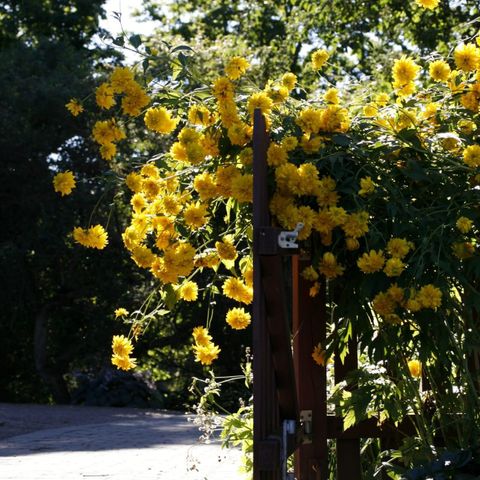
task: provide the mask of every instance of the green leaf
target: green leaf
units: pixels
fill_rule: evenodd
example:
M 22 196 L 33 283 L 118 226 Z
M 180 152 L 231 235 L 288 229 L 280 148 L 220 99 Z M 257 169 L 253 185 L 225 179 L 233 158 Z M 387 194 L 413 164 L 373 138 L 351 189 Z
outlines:
M 168 284 L 169 285 L 165 285 L 164 289 L 165 295 L 165 304 L 167 308 L 171 310 L 175 305 L 177 301 L 177 296 L 175 291 L 172 285 Z
M 129 41 L 132 46 L 137 49 L 142 43 L 142 39 L 141 39 L 140 35 L 136 34 L 129 37 Z
M 186 45 L 180 45 L 172 49 L 170 53 L 172 53 L 172 54 L 179 51 L 189 51 L 194 52 L 194 51 L 190 46 Z
M 178 62 L 174 61 L 172 63 L 171 61 L 172 74 L 172 78 L 173 80 L 177 80 L 181 75 L 183 72 L 183 68 Z
M 335 144 L 340 146 L 347 147 L 349 146 L 351 142 L 350 138 L 345 135 L 339 134 L 335 135 L 333 135 L 332 140 Z
M 112 40 L 113 43 L 118 46 L 122 46 L 123 47 L 125 43 L 124 37 L 121 35 L 118 36 Z
M 344 430 L 346 430 L 351 427 L 355 425 L 356 421 L 356 415 L 354 410 L 353 408 L 348 411 L 343 420 L 343 426 Z
M 145 58 L 142 63 L 142 67 L 144 71 L 145 72 L 146 72 L 149 66 L 149 59 L 147 58 Z

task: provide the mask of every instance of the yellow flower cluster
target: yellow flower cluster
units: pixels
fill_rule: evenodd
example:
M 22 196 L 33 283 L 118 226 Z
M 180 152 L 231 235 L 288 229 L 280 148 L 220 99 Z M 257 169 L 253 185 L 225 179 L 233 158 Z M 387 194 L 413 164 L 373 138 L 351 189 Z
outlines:
M 375 296 L 372 302 L 372 307 L 375 312 L 389 322 L 396 323 L 400 322 L 400 318 L 396 312 L 396 308 L 401 308 L 412 313 L 418 312 L 422 309 L 431 309 L 436 310 L 442 304 L 442 293 L 440 289 L 431 284 L 423 285 L 418 292 L 415 288 L 405 289 L 400 287 L 395 283 L 385 292 L 381 292 Z
M 219 347 L 212 342 L 212 338 L 207 329 L 203 327 L 195 327 L 192 334 L 194 339 L 195 344 L 193 348 L 195 355 L 195 361 L 202 363 L 204 365 L 210 365 L 218 356 L 221 351 Z
M 299 241 L 310 240 L 316 244 L 315 263 L 301 273 L 313 283 L 310 294 L 315 297 L 320 290 L 321 276 L 328 280 L 335 280 L 353 269 L 367 274 L 362 281 L 371 281 L 370 274 L 382 272 L 384 282 L 400 276 L 402 287 L 394 284 L 370 299 L 373 310 L 386 321 L 397 324 L 403 317 L 424 309 L 438 309 L 442 302 L 442 291 L 417 277 L 414 289 L 408 257 L 415 245 L 405 238 L 390 238 L 391 231 L 379 231 L 388 219 L 377 212 L 389 201 L 389 172 L 403 173 L 410 183 L 411 151 L 404 146 L 410 142 L 433 154 L 425 162 L 425 169 L 437 167 L 438 158 L 448 157 L 448 168 L 459 168 L 469 176 L 465 189 L 480 182 L 480 149 L 476 116 L 480 109 L 480 49 L 472 43 L 457 45 L 450 59 L 433 56 L 425 72 L 432 84 L 428 91 L 414 95 L 421 82 L 422 68 L 410 56 L 404 55 L 393 62 L 391 91 L 369 92 L 364 103 L 357 105 L 333 86 L 318 92 L 315 101 L 299 100 L 289 95 L 296 89 L 297 77 L 290 72 L 269 81 L 260 90 L 242 89 L 249 62 L 244 57 L 232 57 L 226 63 L 223 75 L 215 79 L 208 88 L 212 95 L 194 92 L 179 99 L 178 110 L 162 108 L 162 94 L 156 94 L 153 105 L 147 92 L 137 83 L 132 68 L 116 68 L 108 80 L 96 88 L 95 101 L 102 111 L 110 111 L 115 104 L 130 123 L 137 115 L 149 132 L 174 135 L 163 155 L 127 174 L 125 162 L 113 163 L 131 191 L 131 220 L 121 237 L 134 262 L 141 268 L 148 269 L 161 285 L 163 298 L 167 296 L 165 286 L 172 283 L 178 299 L 192 302 L 198 298 L 199 286 L 194 280 L 194 270 L 213 269 L 221 283 L 221 293 L 231 300 L 248 306 L 253 300 L 253 270 L 248 251 L 252 237 L 247 204 L 252 202 L 253 189 L 252 158 L 253 115 L 257 108 L 264 114 L 271 141 L 266 154 L 272 189 L 269 207 L 275 225 L 290 231 L 302 222 Z M 110 115 L 95 122 L 92 134 L 104 159 L 113 161 L 118 142 L 124 138 L 123 121 Z M 365 145 L 394 145 L 374 164 L 366 154 L 360 163 L 353 140 L 358 132 L 359 121 L 369 126 Z M 209 365 L 218 356 L 219 350 L 206 329 L 199 327 L 194 331 L 196 360 Z M 106 232 L 99 225 L 87 230 L 75 228 L 75 241 L 89 247 L 102 248 L 107 242 Z M 239 306 L 228 310 L 226 321 L 234 329 L 247 328 L 251 315 Z M 462 237 L 451 247 L 456 258 L 467 258 L 476 252 L 470 239 Z M 463 236 L 472 231 L 473 224 L 466 206 L 456 216 L 456 228 Z M 318 72 L 326 65 L 330 55 L 325 48 L 312 52 L 310 68 Z M 59 177 L 55 189 L 63 195 L 70 193 L 71 179 Z M 436 8 L 440 0 L 414 0 L 424 9 Z M 81 112 L 81 103 L 73 99 L 68 106 L 73 115 Z M 406 228 L 396 230 L 411 238 L 418 238 Z M 380 245 L 379 238 L 391 239 Z
M 129 339 L 122 335 L 114 335 L 112 342 L 112 348 L 113 352 L 111 360 L 112 364 L 123 370 L 127 371 L 131 369 L 136 367 L 136 359 L 131 357 L 130 356 L 133 350 L 133 345 Z

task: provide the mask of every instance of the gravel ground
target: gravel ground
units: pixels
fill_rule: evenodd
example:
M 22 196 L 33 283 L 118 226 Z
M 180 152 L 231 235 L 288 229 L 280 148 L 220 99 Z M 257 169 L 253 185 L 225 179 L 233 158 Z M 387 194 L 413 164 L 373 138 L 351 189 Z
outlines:
M 0 441 L 9 437 L 20 435 L 41 430 L 58 428 L 70 426 L 94 424 L 133 419 L 139 419 L 160 418 L 163 414 L 186 416 L 178 412 L 158 410 L 151 410 L 131 408 L 91 407 L 63 405 L 12 404 L 0 403 Z
M 246 477 L 239 474 L 240 451 L 222 449 L 217 438 L 207 445 L 198 442 L 199 431 L 182 413 L 166 411 L 117 408 L 12 404 L 0 404 L 0 480 L 84 480 L 88 478 L 103 478 L 114 480 L 134 480 L 138 478 L 144 480 L 242 480 Z

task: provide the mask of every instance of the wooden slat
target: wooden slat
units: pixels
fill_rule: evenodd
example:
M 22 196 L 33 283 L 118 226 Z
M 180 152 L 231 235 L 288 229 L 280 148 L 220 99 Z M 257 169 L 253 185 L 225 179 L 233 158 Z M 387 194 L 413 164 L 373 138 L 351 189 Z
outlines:
M 265 295 L 267 324 L 273 360 L 280 413 L 282 419 L 298 420 L 298 411 L 292 355 L 291 350 L 290 329 L 288 323 L 284 284 L 284 275 L 281 256 L 261 256 L 263 290 Z
M 298 256 L 293 258 L 292 274 L 293 278 L 293 337 L 295 372 L 297 384 L 299 410 L 312 410 L 312 433 L 311 442 L 299 446 L 295 456 L 295 472 L 297 480 L 326 480 L 328 476 L 328 468 L 326 388 L 326 368 L 315 364 L 311 355 L 315 346 L 319 343 L 325 345 L 326 329 L 326 318 L 324 288 L 316 298 L 310 297 L 309 293 L 310 283 L 301 277 L 300 273 L 310 262 L 300 261 Z
M 327 436 L 331 439 L 346 439 L 348 440 L 362 438 L 375 438 L 390 439 L 398 436 L 407 435 L 415 435 L 415 430 L 413 420 L 407 417 L 397 427 L 391 422 L 386 422 L 379 427 L 377 418 L 368 419 L 360 422 L 356 425 L 344 431 L 343 428 L 343 418 L 331 415 L 326 416 L 327 432 Z
M 360 443 L 359 437 L 353 438 L 343 438 L 338 439 L 336 443 L 337 469 L 337 480 L 344 480 L 361 479 Z M 338 351 L 335 357 L 335 361 L 334 365 L 335 371 L 335 382 L 338 383 L 345 379 L 348 373 L 357 368 L 357 341 L 351 340 L 349 344 L 349 352 L 346 356 L 342 364 Z

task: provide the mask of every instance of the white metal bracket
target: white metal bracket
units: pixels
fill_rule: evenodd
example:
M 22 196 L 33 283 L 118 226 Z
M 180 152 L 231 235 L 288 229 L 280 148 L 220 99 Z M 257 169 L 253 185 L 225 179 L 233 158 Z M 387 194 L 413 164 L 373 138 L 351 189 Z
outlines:
M 288 249 L 293 249 L 298 248 L 298 244 L 296 243 L 300 230 L 304 227 L 303 223 L 299 222 L 293 231 L 283 231 L 279 233 L 278 240 L 278 244 L 281 248 Z

